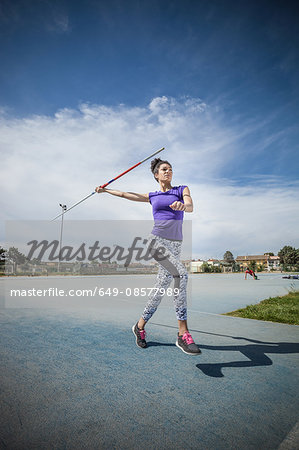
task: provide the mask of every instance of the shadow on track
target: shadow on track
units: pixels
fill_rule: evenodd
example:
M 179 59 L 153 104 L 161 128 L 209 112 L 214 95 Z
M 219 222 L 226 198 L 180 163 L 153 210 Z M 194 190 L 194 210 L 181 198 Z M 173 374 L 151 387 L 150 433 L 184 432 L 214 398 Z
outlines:
M 265 354 L 288 354 L 299 353 L 299 343 L 281 342 L 265 342 L 247 338 L 225 335 L 214 333 L 205 332 L 198 330 L 190 329 L 191 332 L 197 332 L 210 335 L 226 337 L 237 340 L 243 340 L 251 343 L 250 344 L 240 345 L 200 345 L 200 348 L 208 350 L 222 352 L 226 351 L 239 352 L 244 356 L 248 358 L 248 361 L 236 361 L 220 363 L 196 364 L 196 367 L 202 371 L 205 375 L 217 378 L 224 377 L 222 369 L 227 367 L 236 368 L 252 367 L 269 366 L 273 364 L 272 360 Z M 176 328 L 176 327 L 154 323 L 150 323 L 153 325 L 157 325 L 170 328 Z
M 196 367 L 202 371 L 206 375 L 213 377 L 223 377 L 222 368 L 230 367 L 233 368 L 238 368 L 264 366 L 268 366 L 273 364 L 272 360 L 265 354 L 286 354 L 299 353 L 299 343 L 289 343 L 285 342 L 269 343 L 258 341 L 258 344 L 238 345 L 218 346 L 200 345 L 201 349 L 224 351 L 228 351 L 239 352 L 243 355 L 248 358 L 248 361 L 236 361 L 224 363 L 204 364 L 197 364 Z M 251 340 L 247 339 L 245 340 L 249 341 Z

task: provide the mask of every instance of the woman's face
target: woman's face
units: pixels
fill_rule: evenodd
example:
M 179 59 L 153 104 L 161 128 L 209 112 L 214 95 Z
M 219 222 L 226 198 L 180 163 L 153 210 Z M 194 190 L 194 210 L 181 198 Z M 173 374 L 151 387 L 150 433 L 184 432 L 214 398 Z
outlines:
M 164 164 L 161 164 L 158 170 L 158 173 L 154 175 L 156 177 L 158 181 L 171 182 L 173 173 L 172 171 L 172 167 L 168 164 L 166 163 L 162 163 Z

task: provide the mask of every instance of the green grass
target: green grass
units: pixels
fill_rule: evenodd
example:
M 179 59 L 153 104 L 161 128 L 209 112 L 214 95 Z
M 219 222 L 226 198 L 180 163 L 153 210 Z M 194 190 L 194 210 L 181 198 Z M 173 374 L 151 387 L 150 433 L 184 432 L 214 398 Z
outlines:
M 254 305 L 249 305 L 244 308 L 223 314 L 225 315 L 246 318 L 260 320 L 290 324 L 295 325 L 299 325 L 299 290 L 294 292 L 290 292 L 284 296 L 280 296 L 263 300 L 259 303 Z

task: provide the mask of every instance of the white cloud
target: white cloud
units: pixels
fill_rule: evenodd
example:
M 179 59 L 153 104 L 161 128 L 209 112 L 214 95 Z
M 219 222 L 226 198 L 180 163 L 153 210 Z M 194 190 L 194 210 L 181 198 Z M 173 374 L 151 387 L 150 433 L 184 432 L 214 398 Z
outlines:
M 60 4 L 56 4 L 56 5 L 51 2 L 46 1 L 45 7 L 43 10 L 43 18 L 45 23 L 45 27 L 47 31 L 54 33 L 61 34 L 67 34 L 71 32 L 72 28 L 70 23 L 69 16 L 64 6 Z
M 71 28 L 69 23 L 69 19 L 67 15 L 61 14 L 59 14 L 54 16 L 54 23 L 53 30 L 54 30 L 59 33 L 67 33 L 71 31 Z
M 238 141 L 243 131 L 223 126 L 216 111 L 198 99 L 187 98 L 179 101 L 171 98 L 160 97 L 152 100 L 148 107 L 109 107 L 101 105 L 81 104 L 77 110 L 65 109 L 59 111 L 53 116 L 34 116 L 16 120 L 3 112 L 0 123 L 1 179 L 2 204 L 1 211 L 4 220 L 19 219 L 50 219 L 59 213 L 59 203 L 63 202 L 69 206 L 93 191 L 95 186 L 106 182 L 162 146 L 167 149 L 161 154 L 174 165 L 174 184 L 189 184 L 196 205 L 194 214 L 186 217 L 193 220 L 194 257 L 222 256 L 227 248 L 236 253 L 256 253 L 279 250 L 284 244 L 299 246 L 297 226 L 299 222 L 298 185 L 288 185 L 284 180 L 273 177 L 266 183 L 261 183 L 258 177 L 239 186 L 223 178 L 223 174 L 233 158 L 246 158 L 238 148 Z M 151 219 L 150 205 L 125 201 L 105 194 L 94 196 L 68 213 L 68 219 Z M 151 174 L 147 163 L 112 184 L 115 189 L 143 192 L 159 189 Z
M 50 0 L 45 0 L 38 2 L 30 2 L 2 0 L 0 4 L 0 20 L 6 27 L 8 33 L 14 33 L 18 27 L 22 27 L 26 24 L 35 29 L 44 30 L 51 33 L 60 34 L 67 34 L 72 31 L 72 27 L 70 23 L 69 16 L 64 6 L 58 3 L 56 4 Z
M 198 185 L 194 187 L 192 194 L 198 201 L 198 210 L 193 213 L 193 255 L 204 258 L 222 258 L 225 251 L 230 250 L 235 255 L 258 254 L 270 251 L 277 252 L 286 244 L 298 247 L 299 241 L 298 225 L 299 221 L 299 203 L 298 199 L 299 189 L 299 183 L 291 186 L 277 178 L 275 184 L 272 176 L 269 183 L 261 185 L 255 185 L 239 186 L 218 180 L 213 184 Z

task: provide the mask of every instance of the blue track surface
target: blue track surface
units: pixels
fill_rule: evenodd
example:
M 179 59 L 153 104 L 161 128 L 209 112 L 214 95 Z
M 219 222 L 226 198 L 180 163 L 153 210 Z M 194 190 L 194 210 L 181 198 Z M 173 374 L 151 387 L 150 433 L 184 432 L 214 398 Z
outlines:
M 299 327 L 193 312 L 189 313 L 189 327 L 196 342 L 200 344 L 202 356 L 187 356 L 175 346 L 176 324 L 174 312 L 161 306 L 147 327 L 149 347 L 143 350 L 136 347 L 131 327 L 141 313 L 136 305 L 119 302 L 114 308 L 74 310 L 1 309 L 1 404 L 0 448 L 111 449 L 159 448 L 172 449 L 277 449 L 298 421 L 299 391 L 298 369 L 299 365 Z

